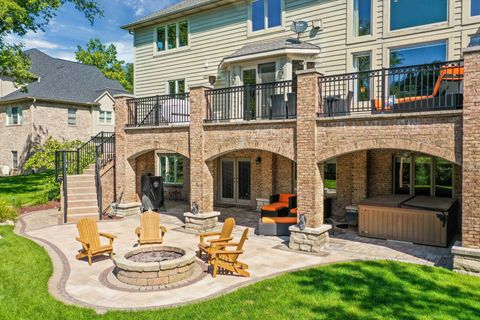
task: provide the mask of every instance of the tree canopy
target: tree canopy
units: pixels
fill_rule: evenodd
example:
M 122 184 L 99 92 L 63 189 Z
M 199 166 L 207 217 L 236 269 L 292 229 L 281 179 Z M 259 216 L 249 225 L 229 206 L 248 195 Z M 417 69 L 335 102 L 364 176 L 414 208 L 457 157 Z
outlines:
M 119 81 L 126 90 L 132 91 L 133 87 L 133 64 L 129 63 L 125 65 L 125 61 L 117 59 L 117 49 L 114 44 L 106 45 L 102 43 L 100 39 L 96 38 L 94 39 L 90 39 L 85 48 L 77 45 L 77 51 L 75 52 L 76 60 L 82 63 L 95 66 L 108 78 Z
M 33 32 L 44 31 L 49 22 L 56 16 L 58 10 L 67 3 L 73 4 L 78 11 L 83 12 L 87 20 L 93 24 L 95 18 L 104 14 L 97 1 L 98 0 L 0 0 L 0 75 L 5 75 L 13 77 L 17 85 L 22 85 L 27 83 L 31 80 L 32 76 L 29 71 L 31 66 L 28 56 L 23 53 L 23 45 L 20 43 L 6 43 L 5 39 L 7 35 L 25 36 L 29 32 Z

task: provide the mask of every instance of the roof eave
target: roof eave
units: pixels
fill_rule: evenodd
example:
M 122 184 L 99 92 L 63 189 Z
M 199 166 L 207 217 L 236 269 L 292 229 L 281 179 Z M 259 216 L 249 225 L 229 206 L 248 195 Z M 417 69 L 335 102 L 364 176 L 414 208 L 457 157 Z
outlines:
M 100 103 L 96 102 L 79 102 L 64 100 L 51 99 L 45 98 L 41 98 L 29 96 L 25 97 L 24 97 L 9 99 L 0 99 L 0 105 L 4 105 L 8 104 L 17 103 L 28 101 L 44 102 L 61 104 L 72 105 L 80 106 L 93 107 L 100 106 Z

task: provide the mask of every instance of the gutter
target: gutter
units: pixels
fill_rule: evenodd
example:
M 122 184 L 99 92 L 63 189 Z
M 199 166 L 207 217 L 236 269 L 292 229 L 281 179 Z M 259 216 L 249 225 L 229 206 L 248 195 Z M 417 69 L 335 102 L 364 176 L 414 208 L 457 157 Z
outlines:
M 96 102 L 77 102 L 73 101 L 59 100 L 44 98 L 40 98 L 28 96 L 27 97 L 15 98 L 17 99 L 4 100 L 0 99 L 0 106 L 3 105 L 22 102 L 33 101 L 33 103 L 40 102 L 44 102 L 62 104 L 70 105 L 79 106 L 93 107 L 100 106 L 100 103 Z

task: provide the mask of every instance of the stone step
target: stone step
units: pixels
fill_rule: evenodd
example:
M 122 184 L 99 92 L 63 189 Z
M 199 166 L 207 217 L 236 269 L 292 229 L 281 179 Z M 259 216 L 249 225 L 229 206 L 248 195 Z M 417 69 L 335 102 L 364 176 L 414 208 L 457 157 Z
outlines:
M 68 195 L 68 201 L 77 201 L 86 200 L 88 201 L 93 199 L 95 200 L 97 199 L 97 195 L 95 192 L 89 193 L 77 193 L 69 192 Z
M 83 175 L 72 175 L 67 177 L 67 183 L 78 182 L 88 182 L 95 183 L 95 175 L 85 174 L 81 174 Z
M 96 206 L 98 205 L 97 200 L 96 198 L 91 198 L 83 200 L 71 200 L 69 196 L 68 201 L 68 207 L 69 209 L 81 207 L 91 207 Z
M 86 214 L 68 215 L 67 218 L 67 224 L 73 224 L 79 222 L 81 219 L 86 218 L 92 218 L 96 220 L 97 221 L 99 221 L 99 217 L 98 213 L 94 214 Z
M 83 172 L 84 175 L 90 175 L 95 176 L 95 169 L 93 168 L 87 168 L 89 169 L 84 169 Z
M 70 188 L 83 187 L 95 187 L 95 182 L 94 180 L 88 181 L 78 181 L 72 180 L 74 181 L 68 181 L 67 179 L 67 186 L 70 190 Z
M 82 215 L 87 214 L 97 214 L 98 216 L 98 206 L 94 205 L 96 206 L 91 206 L 77 207 L 71 208 L 69 207 L 67 211 L 68 216 L 80 214 Z
M 67 186 L 67 191 L 69 196 L 71 195 L 90 194 L 96 194 L 96 188 L 95 186 L 79 187 L 75 187 Z

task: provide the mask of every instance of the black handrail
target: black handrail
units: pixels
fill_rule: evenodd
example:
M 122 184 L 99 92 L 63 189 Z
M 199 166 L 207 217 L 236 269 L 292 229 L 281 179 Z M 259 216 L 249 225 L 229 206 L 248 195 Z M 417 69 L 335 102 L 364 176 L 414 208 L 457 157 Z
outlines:
M 380 113 L 413 112 L 452 109 L 457 109 L 463 107 L 463 81 L 464 67 L 463 60 L 451 61 L 391 68 L 385 68 L 360 72 L 321 76 L 318 80 L 320 98 L 319 117 L 326 117 L 348 115 L 356 112 L 367 113 Z

